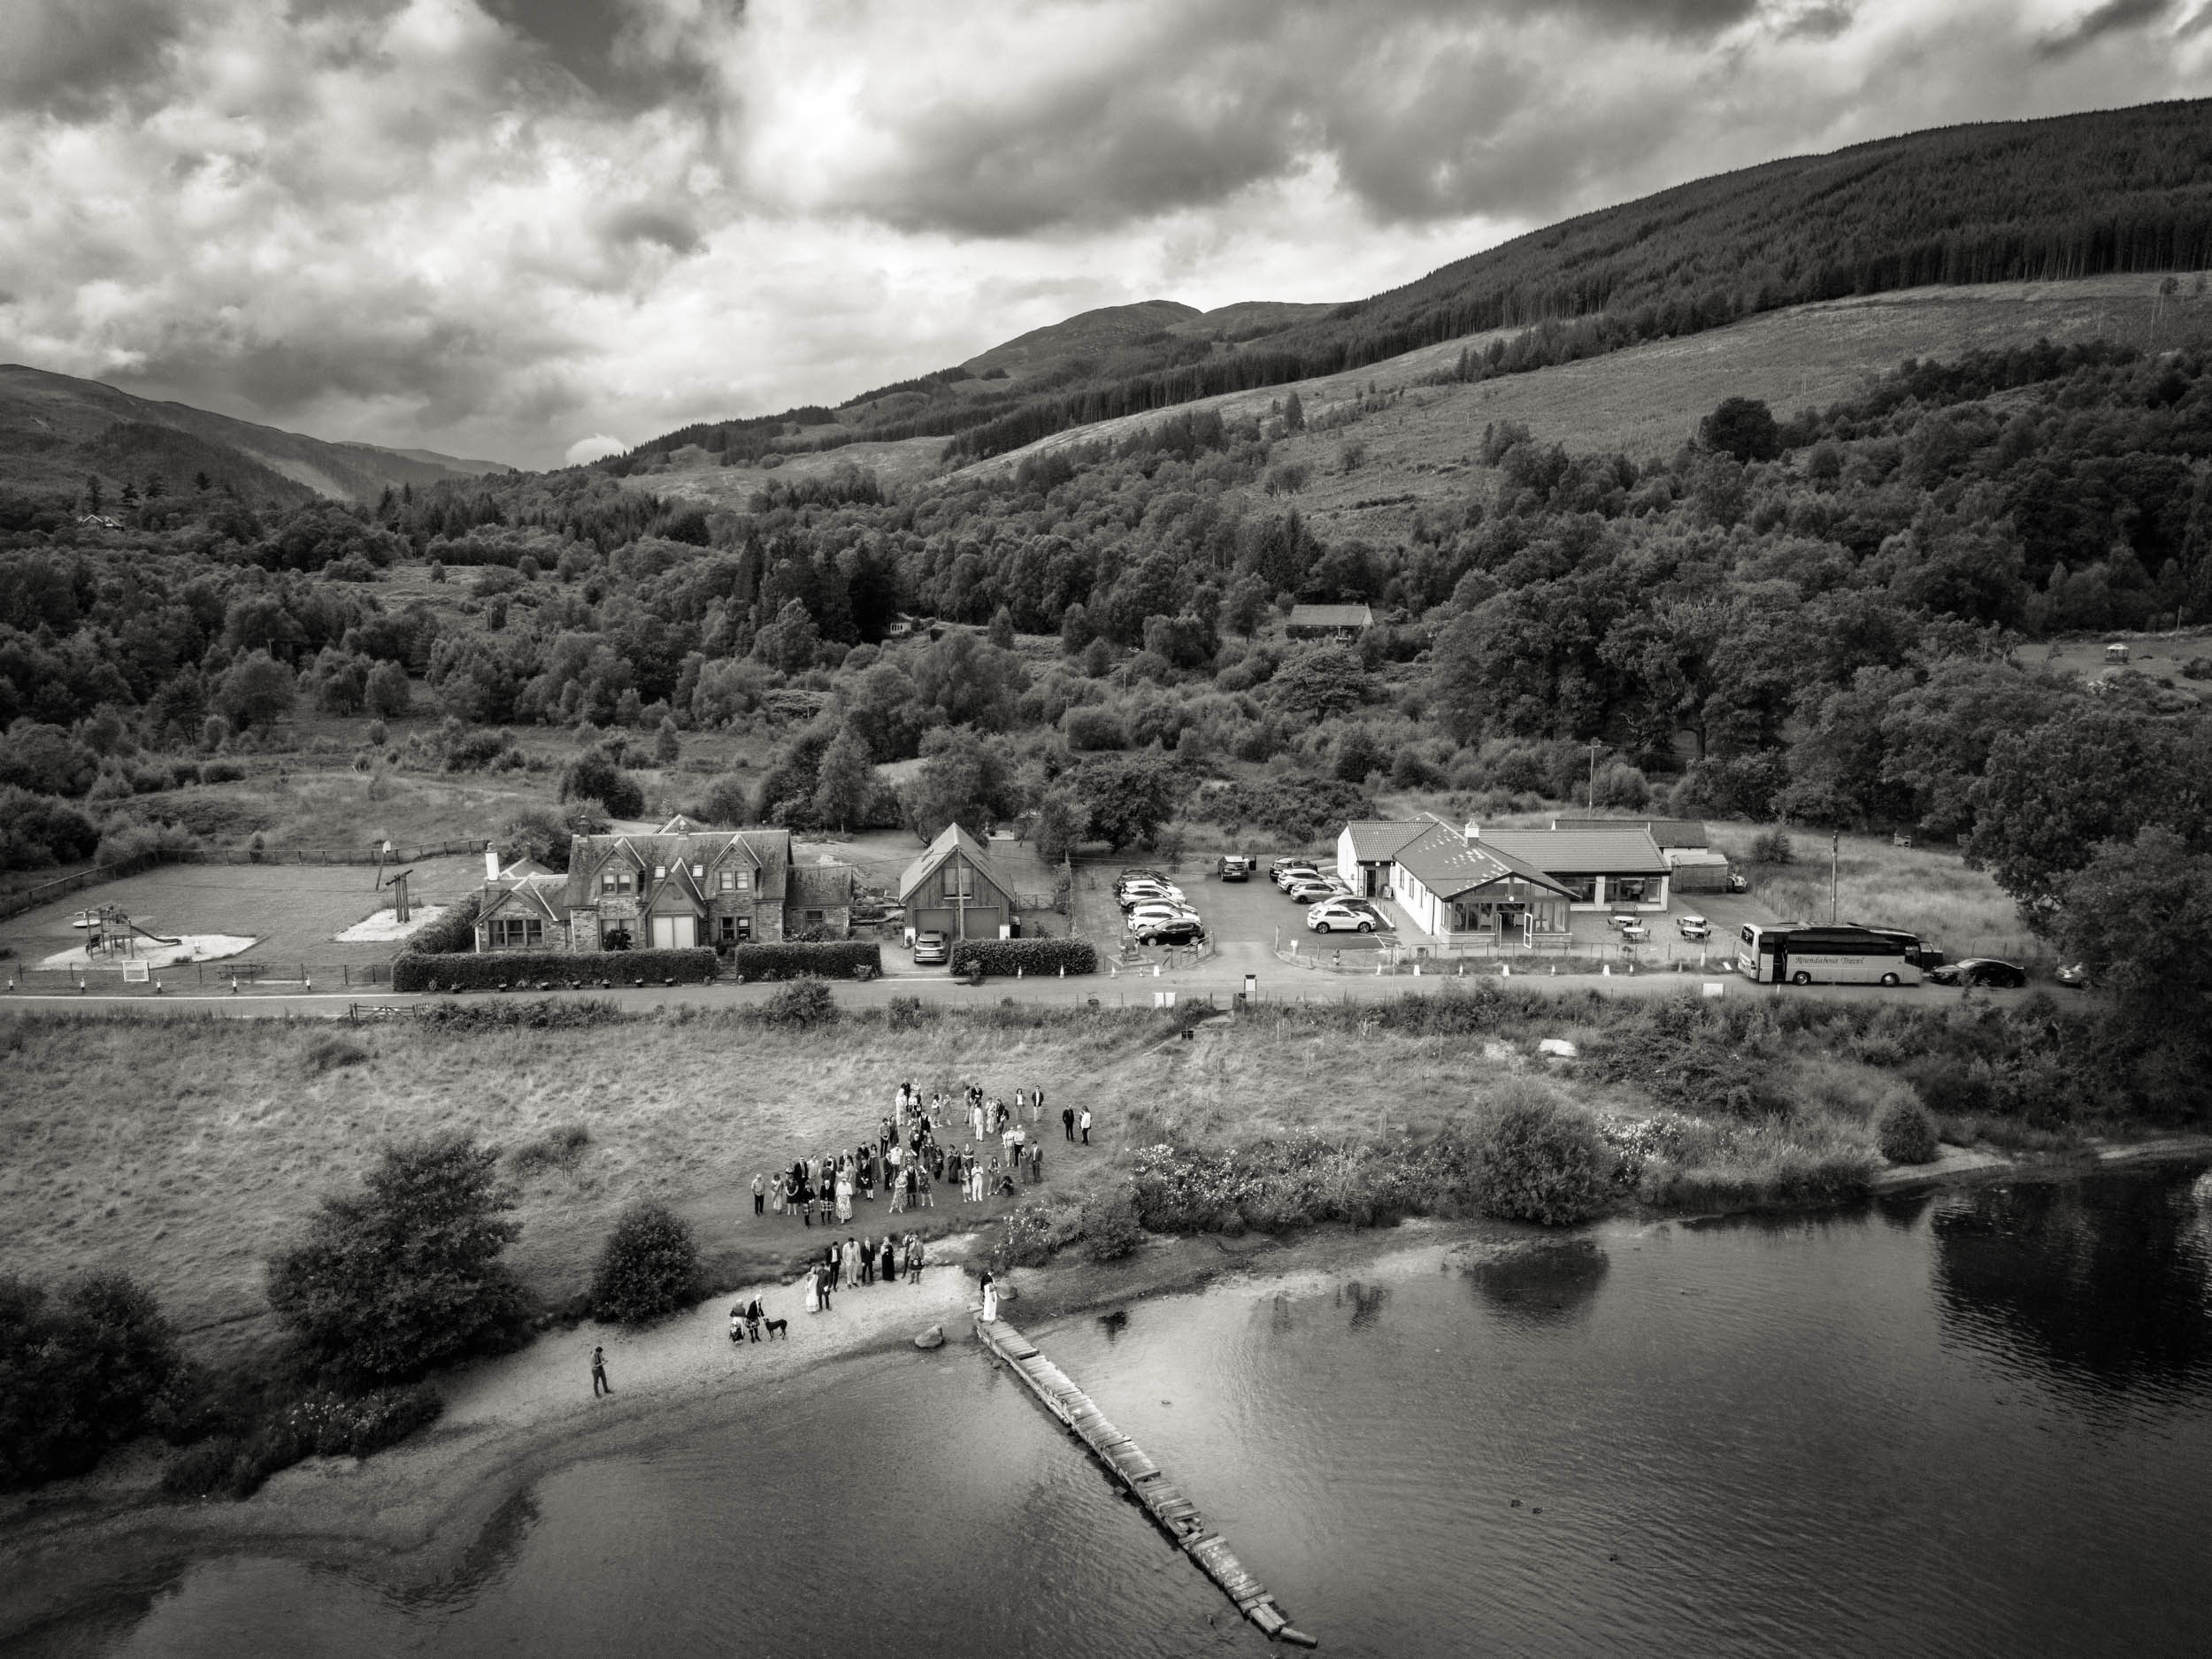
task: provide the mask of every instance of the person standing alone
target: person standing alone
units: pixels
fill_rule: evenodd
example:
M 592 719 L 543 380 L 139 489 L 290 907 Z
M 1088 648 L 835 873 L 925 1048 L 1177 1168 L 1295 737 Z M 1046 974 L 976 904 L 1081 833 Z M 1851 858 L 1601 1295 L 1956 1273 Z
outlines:
M 591 1358 L 591 1372 L 595 1400 L 603 1394 L 610 1395 L 613 1392 L 607 1378 L 605 1368 L 603 1346 L 595 1346 Z
M 766 1192 L 764 1175 L 757 1172 L 752 1184 L 753 1212 L 757 1217 L 764 1215 Z

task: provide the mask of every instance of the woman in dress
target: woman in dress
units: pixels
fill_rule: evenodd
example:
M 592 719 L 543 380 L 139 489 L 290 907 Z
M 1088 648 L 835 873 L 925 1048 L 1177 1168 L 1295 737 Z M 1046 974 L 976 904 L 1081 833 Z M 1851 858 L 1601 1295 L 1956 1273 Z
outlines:
M 843 1272 L 842 1287 L 849 1290 L 856 1288 L 861 1281 L 862 1246 L 858 1238 L 848 1237 L 843 1259 Z
M 847 1168 L 839 1171 L 836 1187 L 836 1218 L 841 1225 L 849 1225 L 853 1219 L 853 1183 L 850 1170 Z
M 819 1269 L 815 1267 L 810 1267 L 806 1275 L 806 1286 L 803 1302 L 803 1310 L 804 1313 L 811 1315 L 820 1310 L 819 1286 Z
M 981 1279 L 982 1304 L 980 1317 L 983 1323 L 995 1323 L 997 1319 L 998 1294 L 996 1284 L 987 1269 L 983 1272 Z

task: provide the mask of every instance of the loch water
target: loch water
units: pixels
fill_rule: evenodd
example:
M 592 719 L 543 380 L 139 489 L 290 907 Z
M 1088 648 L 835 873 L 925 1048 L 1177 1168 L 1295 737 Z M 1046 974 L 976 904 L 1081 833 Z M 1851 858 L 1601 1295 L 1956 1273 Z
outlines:
M 1325 1652 L 1351 1655 L 2203 1655 L 2212 1652 L 2212 1212 L 2192 1203 L 2189 1171 L 2164 1171 L 1924 1194 L 1824 1214 L 1598 1227 L 1506 1258 L 1435 1235 L 1333 1273 L 1241 1274 L 1203 1289 L 1025 1328 L 1179 1481 Z M 1110 1656 L 1259 1654 L 1267 1645 L 972 1342 L 842 1363 L 803 1394 L 763 1408 L 733 1387 L 726 1415 L 653 1449 L 572 1464 L 518 1494 L 444 1581 L 403 1594 L 342 1569 L 261 1555 L 213 1555 L 19 1640 L 22 1653 L 218 1655 L 764 1654 Z

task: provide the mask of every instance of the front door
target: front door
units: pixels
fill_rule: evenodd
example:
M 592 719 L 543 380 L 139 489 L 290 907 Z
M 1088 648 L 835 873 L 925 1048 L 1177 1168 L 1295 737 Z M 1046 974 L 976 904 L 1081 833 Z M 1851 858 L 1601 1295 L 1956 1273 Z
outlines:
M 690 948 L 695 943 L 694 918 L 680 916 L 656 916 L 652 918 L 652 942 L 655 949 L 677 949 Z

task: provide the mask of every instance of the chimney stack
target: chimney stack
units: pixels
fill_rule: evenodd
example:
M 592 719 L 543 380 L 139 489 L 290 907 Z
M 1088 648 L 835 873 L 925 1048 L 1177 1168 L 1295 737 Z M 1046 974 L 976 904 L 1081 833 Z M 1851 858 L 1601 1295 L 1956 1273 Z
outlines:
M 484 852 L 486 879 L 488 882 L 496 880 L 500 873 L 500 864 L 498 853 L 495 848 L 488 844 Z
M 1469 820 L 1464 828 L 1464 838 L 1471 841 L 1480 840 L 1480 827 L 1479 822 Z

